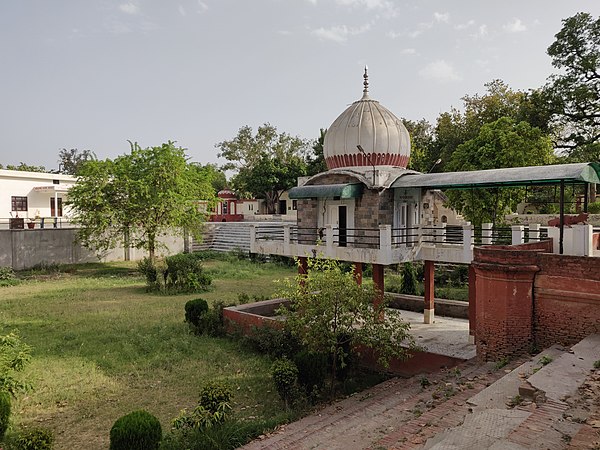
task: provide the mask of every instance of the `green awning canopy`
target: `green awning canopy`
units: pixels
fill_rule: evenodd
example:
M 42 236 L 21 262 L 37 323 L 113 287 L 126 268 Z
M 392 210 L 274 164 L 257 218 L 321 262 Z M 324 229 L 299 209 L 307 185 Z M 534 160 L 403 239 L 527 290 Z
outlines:
M 316 185 L 294 187 L 289 190 L 289 198 L 294 199 L 321 198 L 329 198 L 338 197 L 342 199 L 359 198 L 362 194 L 363 188 L 363 184 L 359 183 L 348 183 L 346 184 Z
M 561 164 L 556 165 L 508 168 L 459 172 L 449 172 L 422 174 L 407 174 L 399 178 L 392 184 L 391 188 L 416 188 L 447 189 L 505 187 L 510 187 L 536 185 L 557 184 L 561 182 L 578 184 L 589 183 L 600 183 L 600 163 L 587 163 Z

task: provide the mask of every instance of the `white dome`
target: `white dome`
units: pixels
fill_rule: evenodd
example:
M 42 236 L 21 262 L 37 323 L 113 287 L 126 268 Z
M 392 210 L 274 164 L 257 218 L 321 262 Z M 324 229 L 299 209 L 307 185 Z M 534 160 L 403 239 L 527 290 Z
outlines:
M 383 165 L 397 166 L 406 168 L 410 155 L 410 139 L 409 134 L 403 123 L 389 110 L 368 96 L 368 75 L 365 67 L 364 82 L 364 89 L 362 98 L 351 105 L 331 124 L 326 133 L 324 141 L 324 155 L 328 169 L 343 167 Z M 358 149 L 359 144 L 366 156 Z

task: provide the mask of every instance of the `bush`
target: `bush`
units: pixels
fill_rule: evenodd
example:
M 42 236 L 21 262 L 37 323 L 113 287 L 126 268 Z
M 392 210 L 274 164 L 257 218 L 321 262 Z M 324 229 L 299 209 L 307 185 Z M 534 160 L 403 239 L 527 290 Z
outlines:
M 256 351 L 272 356 L 270 357 L 279 358 L 285 357 L 292 358 L 300 349 L 300 342 L 289 330 L 267 326 L 262 326 L 258 327 L 253 327 L 251 333 L 243 338 L 245 344 L 249 346 Z
M 209 309 L 208 304 L 205 300 L 201 298 L 197 298 L 189 301 L 185 304 L 185 321 L 194 326 L 198 328 L 201 324 L 203 316 L 207 313 Z
M 138 263 L 138 271 L 146 278 L 146 282 L 148 286 L 154 286 L 157 281 L 157 269 L 153 262 L 150 258 L 145 257 L 140 261 Z
M 226 384 L 214 381 L 208 383 L 201 389 L 199 402 L 197 407 L 189 414 L 185 409 L 181 411 L 179 416 L 172 421 L 173 428 L 178 429 L 206 429 L 223 423 L 227 419 L 232 408 L 230 403 L 232 396 L 232 391 Z
M 158 449 L 162 436 L 162 431 L 160 423 L 156 417 L 144 410 L 139 410 L 133 412 L 118 419 L 114 424 L 110 431 L 110 450 L 147 450 Z
M 19 281 L 16 276 L 14 270 L 10 267 L 0 267 L 0 286 L 10 286 L 15 285 L 19 283 Z
M 588 213 L 593 214 L 600 214 L 600 201 L 592 203 L 591 202 L 588 206 Z
M 200 394 L 199 405 L 213 413 L 222 410 L 231 410 L 230 404 L 233 394 L 229 386 L 221 382 L 213 381 L 205 384 L 201 390 Z
M 11 398 L 9 393 L 4 391 L 0 391 L 0 440 L 1 442 L 8 428 L 11 411 Z
M 311 353 L 306 350 L 302 350 L 295 355 L 293 359 L 298 369 L 298 382 L 305 390 L 308 395 L 312 397 L 316 396 L 322 388 L 327 377 L 328 371 L 328 359 L 327 355 L 316 353 Z
M 43 428 L 36 428 L 32 429 L 21 431 L 11 438 L 8 443 L 11 450 L 50 450 L 53 448 L 54 440 L 54 436 L 51 430 Z
M 419 295 L 419 289 L 416 269 L 411 262 L 407 262 L 403 264 L 402 274 L 401 293 L 411 295 Z
M 181 253 L 167 257 L 164 261 L 154 262 L 146 257 L 138 263 L 138 270 L 145 276 L 148 291 L 162 291 L 168 293 L 181 293 L 198 292 L 207 291 L 212 281 L 210 276 L 203 272 L 203 268 L 201 259 L 199 255 L 194 253 Z
M 298 388 L 297 390 L 298 375 L 299 371 L 294 362 L 286 358 L 275 360 L 271 368 L 271 374 L 277 390 L 285 405 L 286 409 L 288 409 L 294 404 L 298 397 Z

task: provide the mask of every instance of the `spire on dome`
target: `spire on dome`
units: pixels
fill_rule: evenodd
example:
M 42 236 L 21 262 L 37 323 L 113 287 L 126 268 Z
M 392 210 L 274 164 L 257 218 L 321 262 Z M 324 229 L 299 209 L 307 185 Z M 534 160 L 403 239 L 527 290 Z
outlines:
M 369 84 L 368 79 L 368 68 L 365 64 L 363 79 L 364 79 L 363 83 L 364 87 L 363 91 L 363 95 L 362 99 L 367 99 L 369 98 L 368 93 L 368 88 Z

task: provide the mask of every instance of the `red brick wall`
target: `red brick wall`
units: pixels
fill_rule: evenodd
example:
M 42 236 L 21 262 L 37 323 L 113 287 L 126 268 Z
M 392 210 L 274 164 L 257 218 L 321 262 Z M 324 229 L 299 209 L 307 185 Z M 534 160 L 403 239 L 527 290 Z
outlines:
M 534 291 L 535 305 L 535 313 L 534 329 L 537 347 L 543 349 L 554 343 L 561 343 L 567 345 L 572 345 L 591 333 L 600 333 L 600 258 L 569 256 L 549 254 L 540 254 L 538 258 L 540 270 L 535 279 Z
M 542 349 L 555 343 L 572 344 L 592 333 L 600 333 L 600 258 L 567 256 L 551 254 L 551 241 L 518 246 L 486 247 L 475 248 L 473 266 L 475 273 L 475 296 L 476 340 L 478 356 L 483 359 L 493 360 L 525 353 L 533 346 Z

